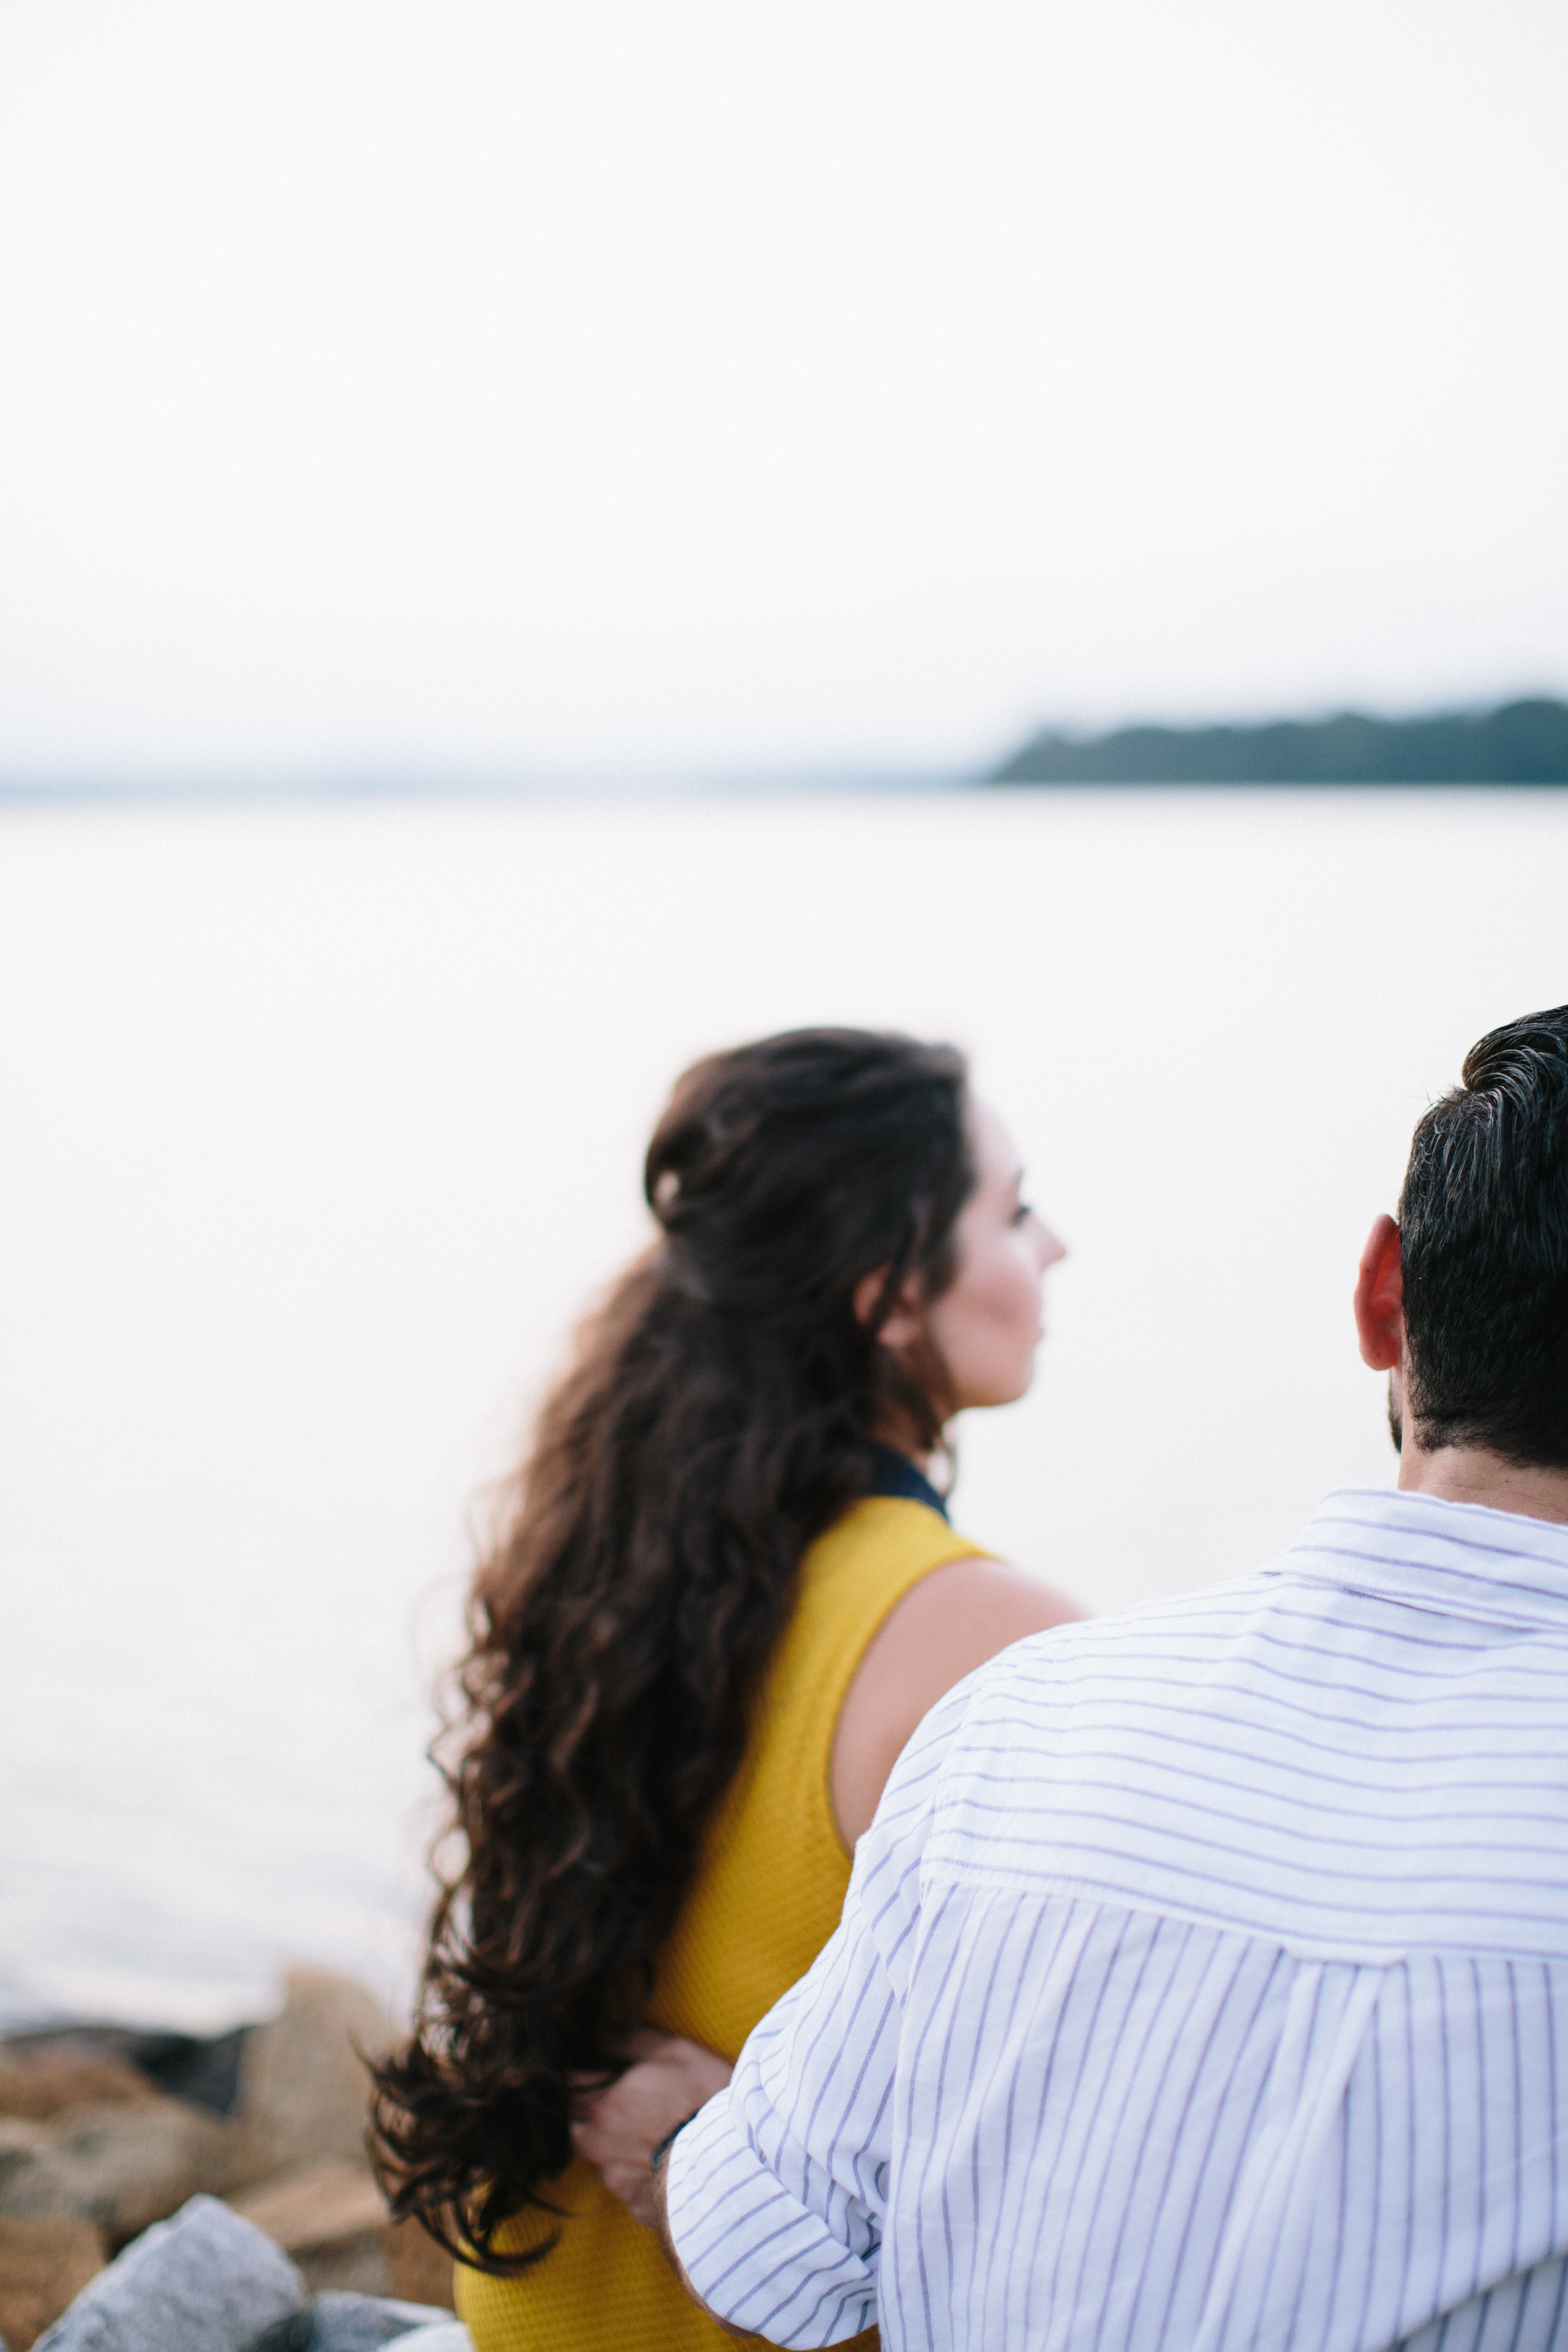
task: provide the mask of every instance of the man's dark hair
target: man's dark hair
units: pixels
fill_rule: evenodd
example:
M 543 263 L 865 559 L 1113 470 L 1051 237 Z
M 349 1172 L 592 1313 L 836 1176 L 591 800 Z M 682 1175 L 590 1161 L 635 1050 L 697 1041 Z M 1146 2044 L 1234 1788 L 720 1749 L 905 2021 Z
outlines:
M 1448 1444 L 1477 1444 L 1517 1464 L 1568 1467 L 1568 1009 L 1566 1005 L 1520 1019 L 1482 1037 L 1464 1060 L 1461 1086 L 1429 1108 L 1415 1129 L 1400 1205 L 1406 1349 L 1406 1424 L 1416 1443 L 1428 1451 Z

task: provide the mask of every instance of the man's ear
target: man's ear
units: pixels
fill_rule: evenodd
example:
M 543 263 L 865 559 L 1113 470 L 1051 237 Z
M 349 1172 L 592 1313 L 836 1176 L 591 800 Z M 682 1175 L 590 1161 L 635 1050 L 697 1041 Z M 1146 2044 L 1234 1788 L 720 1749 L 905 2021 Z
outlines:
M 1373 1370 L 1393 1370 L 1401 1365 L 1404 1349 L 1403 1282 L 1400 1233 L 1394 1220 L 1384 1213 L 1375 1220 L 1361 1256 L 1353 1298 L 1353 1308 L 1362 1359 Z
M 878 1337 L 880 1343 L 898 1349 L 910 1344 L 921 1333 L 919 1311 L 910 1297 L 912 1283 L 905 1290 L 886 1318 Z M 856 1320 L 865 1327 L 876 1310 L 889 1270 L 884 1266 L 862 1276 L 854 1290 L 852 1304 Z

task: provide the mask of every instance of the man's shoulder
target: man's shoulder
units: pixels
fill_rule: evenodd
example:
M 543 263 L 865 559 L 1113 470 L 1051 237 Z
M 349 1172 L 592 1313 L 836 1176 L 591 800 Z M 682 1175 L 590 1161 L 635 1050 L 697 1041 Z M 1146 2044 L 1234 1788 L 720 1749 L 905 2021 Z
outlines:
M 1228 1643 L 1276 1605 L 1280 1592 L 1280 1562 L 1272 1561 L 1226 1581 L 1146 1601 L 1127 1610 L 1053 1627 L 1018 1641 L 972 1676 L 964 1687 L 976 1700 L 1011 1685 L 1017 1688 L 1063 1689 L 1074 1686 L 1082 1677 L 1107 1671 L 1134 1673 Z
M 932 1884 L 1013 1888 L 1040 1899 L 1062 1890 L 1167 1916 L 1200 1919 L 1324 1957 L 1382 1956 L 1419 1948 L 1560 1954 L 1568 1920 L 1568 1751 L 1559 1737 L 1568 1695 L 1567 1613 L 1552 1592 L 1511 1595 L 1500 1612 L 1488 1577 L 1455 1568 L 1436 1586 L 1394 1547 L 1345 1559 L 1297 1546 L 1275 1562 L 1226 1583 L 1025 1640 L 961 1686 L 963 1719 L 952 1718 L 934 1780 L 923 1866 Z

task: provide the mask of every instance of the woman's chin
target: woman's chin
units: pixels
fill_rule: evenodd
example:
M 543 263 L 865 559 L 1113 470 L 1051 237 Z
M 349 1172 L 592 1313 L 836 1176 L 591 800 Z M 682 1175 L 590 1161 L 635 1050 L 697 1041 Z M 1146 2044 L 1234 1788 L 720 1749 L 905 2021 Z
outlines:
M 1035 1370 L 1032 1360 L 1027 1368 L 1013 1379 L 989 1381 L 963 1393 L 955 1410 L 960 1412 L 1000 1408 L 1019 1402 L 1033 1386 Z

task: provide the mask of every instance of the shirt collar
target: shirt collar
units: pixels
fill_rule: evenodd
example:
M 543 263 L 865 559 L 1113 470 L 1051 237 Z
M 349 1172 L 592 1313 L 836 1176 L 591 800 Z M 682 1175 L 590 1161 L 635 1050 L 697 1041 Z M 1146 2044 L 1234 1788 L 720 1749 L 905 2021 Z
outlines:
M 872 1496 L 912 1500 L 938 1512 L 944 1519 L 949 1517 L 945 1499 L 913 1462 L 896 1449 L 876 1441 L 870 1445 L 871 1475 L 868 1491 Z
M 1280 1573 L 1307 1575 L 1443 1613 L 1568 1633 L 1568 1526 L 1399 1490 L 1346 1488 L 1328 1496 L 1300 1538 L 1273 1566 Z

